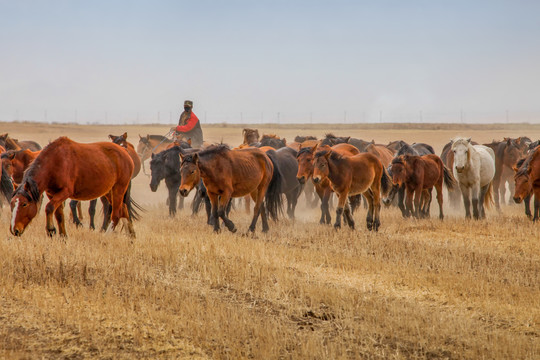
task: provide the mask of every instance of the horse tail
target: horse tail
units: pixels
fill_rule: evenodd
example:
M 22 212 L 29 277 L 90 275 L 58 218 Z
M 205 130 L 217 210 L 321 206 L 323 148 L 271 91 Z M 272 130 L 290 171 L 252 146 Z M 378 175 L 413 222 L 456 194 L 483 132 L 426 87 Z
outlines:
M 493 195 L 493 184 L 494 183 L 490 182 L 488 188 L 484 197 L 484 207 L 488 209 L 494 204 Z
M 386 196 L 390 190 L 392 186 L 392 182 L 390 178 L 386 169 L 385 169 L 383 165 L 382 168 L 381 185 L 381 194 L 384 196 Z
M 1 174 L 0 185 L 0 190 L 8 202 L 11 202 L 12 197 L 14 190 L 13 182 L 12 181 L 10 177 L 4 169 L 2 168 Z
M 270 217 L 274 220 L 277 220 L 279 214 L 283 212 L 282 205 L 282 188 L 283 176 L 280 170 L 275 151 L 271 150 L 266 153 L 270 160 L 273 166 L 273 171 L 272 178 L 266 192 L 265 201 L 266 210 L 269 217 Z
M 140 212 L 144 212 L 145 210 L 144 208 L 132 199 L 131 194 L 131 181 L 130 181 L 123 200 L 124 204 L 126 204 L 131 221 L 136 221 L 140 220 L 141 217 Z
M 443 169 L 444 183 L 448 189 L 452 190 L 456 188 L 457 184 L 457 183 L 448 167 L 447 167 L 443 165 Z

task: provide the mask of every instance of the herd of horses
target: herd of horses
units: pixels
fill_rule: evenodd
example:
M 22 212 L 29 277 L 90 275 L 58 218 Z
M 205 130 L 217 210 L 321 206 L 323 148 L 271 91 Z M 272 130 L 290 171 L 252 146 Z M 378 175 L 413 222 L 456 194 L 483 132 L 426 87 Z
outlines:
M 80 201 L 89 201 L 90 227 L 95 228 L 94 219 L 97 200 L 101 199 L 104 211 L 102 230 L 112 230 L 123 220 L 129 235 L 135 236 L 133 224 L 142 209 L 131 197 L 131 181 L 142 170 L 146 175 L 145 160 L 150 159 L 150 190 L 156 192 L 162 179 L 166 183 L 170 216 L 175 216 L 177 208 L 184 205 L 183 198 L 196 189 L 191 209 L 196 214 L 204 203 L 208 222 L 217 233 L 222 222 L 231 233 L 238 230 L 229 216 L 234 198 L 243 198 L 248 211 L 252 209 L 252 219 L 248 231 L 254 232 L 260 216 L 263 232 L 269 231 L 269 218 L 275 221 L 282 215 L 285 201 L 287 217 L 294 218 L 299 197 L 303 192 L 309 205 L 320 203 L 320 224 L 331 224 L 331 208 L 333 193 L 337 198 L 334 227 L 340 228 L 343 220 L 351 229 L 355 227 L 353 214 L 363 201 L 367 209 L 366 228 L 370 231 L 379 231 L 381 204 L 398 206 L 404 217 L 429 218 L 433 187 L 439 208 L 439 218 L 443 219 L 443 185 L 447 188 L 451 206 L 464 208 L 466 218 L 481 219 L 485 217 L 485 208 L 494 202 L 498 210 L 504 201 L 507 182 L 516 203 L 525 202 L 525 214 L 536 222 L 540 215 L 540 143 L 526 137 L 510 138 L 486 144 L 478 144 L 469 138 L 456 138 L 445 145 L 439 157 L 431 145 L 422 143 L 409 144 L 401 140 L 385 145 L 350 137 L 341 137 L 327 133 L 321 140 L 311 136 L 297 136 L 292 143 L 275 135 L 259 135 L 258 129 L 246 129 L 242 131 L 244 142 L 236 147 L 220 144 L 204 144 L 201 149 L 192 148 L 191 143 L 156 135 L 140 136 L 137 147 L 127 141 L 127 133 L 117 136 L 109 135 L 109 141 L 83 144 L 62 136 L 43 148 L 35 141 L 19 141 L 6 134 L 0 135 L 0 150 L 2 159 L 0 190 L 11 206 L 10 232 L 19 237 L 39 212 L 44 194 L 49 198 L 45 207 L 47 235 L 51 236 L 57 232 L 53 219 L 54 214 L 60 235 L 65 236 L 64 202 L 69 199 L 73 222 L 80 227 Z M 534 196 L 534 214 L 530 209 L 530 200 Z

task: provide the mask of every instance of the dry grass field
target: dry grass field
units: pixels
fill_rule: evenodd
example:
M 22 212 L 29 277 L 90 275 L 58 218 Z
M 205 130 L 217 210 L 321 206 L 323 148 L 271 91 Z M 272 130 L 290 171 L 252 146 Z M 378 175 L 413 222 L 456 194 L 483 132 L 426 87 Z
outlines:
M 464 220 L 464 215 L 445 206 L 447 218 L 440 222 L 434 205 L 431 220 L 403 219 L 397 209 L 382 208 L 380 232 L 375 234 L 365 231 L 365 209 L 355 214 L 358 226 L 355 231 L 318 225 L 319 210 L 306 207 L 302 196 L 295 221 L 284 219 L 272 224 L 268 234 L 260 233 L 260 224 L 254 237 L 224 231 L 215 235 L 202 214 L 192 218 L 190 209 L 181 210 L 173 220 L 168 216 L 164 183 L 155 194 L 149 190 L 149 178 L 141 173 L 134 181 L 133 198 L 147 209 L 135 227 L 137 238 L 133 240 L 120 231 L 106 234 L 68 225 L 68 239 L 46 237 L 44 214 L 35 219 L 20 239 L 9 235 L 10 210 L 5 206 L 0 211 L 0 358 L 73 358 L 213 358 L 242 359 L 302 358 L 317 359 L 364 358 L 396 359 L 409 358 L 448 359 L 540 359 L 540 227 L 525 217 L 522 206 L 504 205 L 501 213 L 489 209 L 485 221 Z M 469 126 L 318 125 L 310 127 L 302 126 L 259 127 L 261 133 L 277 133 L 291 141 L 298 134 L 321 135 L 332 130 L 338 135 L 349 135 L 382 143 L 397 139 L 431 143 L 438 153 L 449 139 L 457 135 L 471 136 L 480 143 L 508 136 L 526 135 L 534 139 L 540 138 L 540 126 L 523 125 Z M 82 142 L 107 141 L 107 135 L 127 132 L 131 141 L 138 142 L 137 134 L 166 134 L 168 126 L 77 126 L 2 123 L 0 133 L 9 132 L 14 138 L 36 140 L 43 145 L 63 134 Z M 241 143 L 241 126 L 204 126 L 206 139 L 234 144 Z M 247 230 L 250 219 L 240 208 L 230 213 L 240 232 Z

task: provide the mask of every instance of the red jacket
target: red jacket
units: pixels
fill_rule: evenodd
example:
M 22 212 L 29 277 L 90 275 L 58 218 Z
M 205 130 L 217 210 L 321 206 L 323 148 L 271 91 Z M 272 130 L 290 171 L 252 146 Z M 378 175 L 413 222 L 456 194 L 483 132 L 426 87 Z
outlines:
M 178 132 L 182 132 L 183 133 L 191 131 L 195 126 L 198 122 L 199 120 L 196 115 L 192 112 L 191 113 L 190 117 L 188 120 L 186 124 L 181 126 L 179 124 L 176 128 L 177 133 Z

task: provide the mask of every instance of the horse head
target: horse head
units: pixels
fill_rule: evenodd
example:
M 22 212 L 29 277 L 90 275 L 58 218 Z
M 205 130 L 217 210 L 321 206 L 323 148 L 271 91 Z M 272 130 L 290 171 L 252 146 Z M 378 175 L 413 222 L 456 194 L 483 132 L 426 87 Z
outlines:
M 390 165 L 389 172 L 391 175 L 393 184 L 399 187 L 405 182 L 407 177 L 406 164 L 406 155 L 401 155 L 394 158 Z
M 524 199 L 530 195 L 532 191 L 532 187 L 529 181 L 528 164 L 526 161 L 526 157 L 518 161 L 516 165 L 512 166 L 515 173 L 514 178 L 515 183 L 515 187 L 513 199 L 517 204 L 521 203 Z
M 297 154 L 298 167 L 297 178 L 300 184 L 305 184 L 306 181 L 312 176 L 313 172 L 313 156 L 318 146 L 317 144 L 312 147 L 305 147 L 301 149 Z
M 317 152 L 314 159 L 313 164 L 313 182 L 316 184 L 320 183 L 330 175 L 330 171 L 329 169 L 332 156 L 340 156 L 331 150 L 323 150 Z
M 181 153 L 180 154 L 182 161 L 180 169 L 181 179 L 181 183 L 179 188 L 180 194 L 184 197 L 188 195 L 193 188 L 198 185 L 201 179 L 200 170 L 198 165 L 199 161 L 199 157 L 197 153 L 185 155 Z
M 453 140 L 452 146 L 452 150 L 454 154 L 454 167 L 458 173 L 462 173 L 469 166 L 470 160 L 470 154 L 473 149 L 471 143 L 471 138 L 457 138 Z
M 11 217 L 10 232 L 16 236 L 21 236 L 28 225 L 37 214 L 39 209 L 40 192 L 35 181 L 28 177 L 17 189 L 14 194 L 11 201 Z

